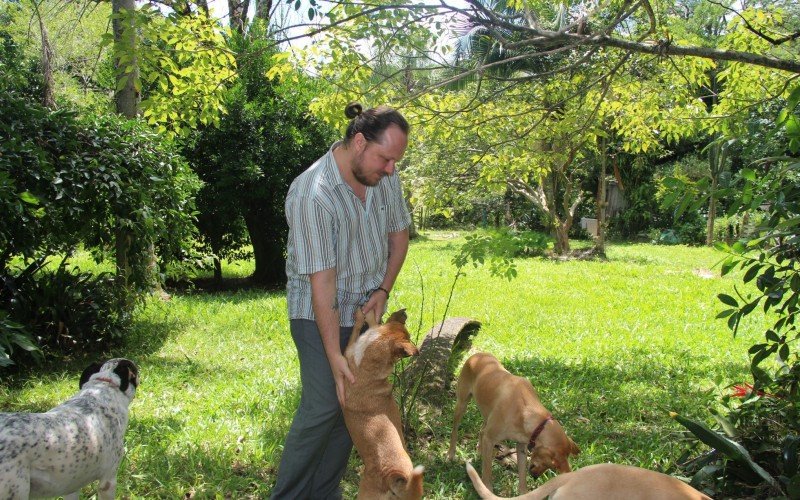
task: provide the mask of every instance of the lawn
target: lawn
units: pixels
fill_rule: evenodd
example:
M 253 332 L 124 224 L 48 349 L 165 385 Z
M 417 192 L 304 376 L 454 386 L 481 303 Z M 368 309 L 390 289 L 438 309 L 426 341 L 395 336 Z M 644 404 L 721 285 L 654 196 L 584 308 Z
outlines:
M 730 384 L 747 378 L 747 350 L 762 334 L 766 321 L 756 315 L 747 319 L 736 339 L 716 315 L 722 308 L 715 295 L 730 292 L 741 282 L 736 276 L 719 277 L 718 261 L 725 256 L 711 249 L 641 244 L 609 245 L 607 261 L 562 261 L 539 258 L 517 259 L 518 276 L 511 281 L 491 276 L 485 267 L 465 267 L 446 310 L 455 273 L 451 259 L 464 237 L 461 233 L 429 232 L 413 245 L 390 302 L 390 309 L 407 308 L 412 337 L 421 337 L 445 316 L 469 316 L 483 325 L 472 341 L 471 351 L 491 351 L 510 371 L 530 378 L 547 406 L 582 450 L 572 466 L 612 461 L 676 473 L 676 464 L 689 445 L 680 426 L 667 415 L 670 410 L 705 420 L 708 408 Z M 245 290 L 214 293 L 175 291 L 169 301 L 152 300 L 138 313 L 135 330 L 122 349 L 105 355 L 132 357 L 141 366 L 141 385 L 131 408 L 131 420 L 126 437 L 127 453 L 119 474 L 118 496 L 133 498 L 266 498 L 274 481 L 283 441 L 299 397 L 298 365 L 286 318 L 285 294 L 281 291 Z M 466 458 L 478 463 L 476 441 L 481 419 L 473 404 L 461 425 L 457 462 L 445 461 L 454 401 L 451 387 L 433 404 L 421 402 L 412 416 L 413 437 L 410 441 L 412 462 L 426 465 L 426 498 L 476 498 L 463 468 Z M 78 376 L 86 360 L 82 359 L 0 383 L 0 411 L 44 411 L 75 393 Z M 506 496 L 516 492 L 515 472 L 495 465 L 495 492 Z M 360 461 L 354 454 L 343 484 L 346 499 L 356 497 Z M 250 271 L 246 262 L 226 267 L 228 276 L 244 276 Z

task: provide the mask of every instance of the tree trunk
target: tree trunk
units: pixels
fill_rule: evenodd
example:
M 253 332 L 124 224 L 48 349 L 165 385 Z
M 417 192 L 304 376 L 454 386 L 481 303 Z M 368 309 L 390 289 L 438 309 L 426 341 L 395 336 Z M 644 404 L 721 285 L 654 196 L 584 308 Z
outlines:
M 506 227 L 511 227 L 514 222 L 513 218 L 512 207 L 512 193 L 511 189 L 507 186 L 505 191 L 503 200 L 504 212 L 504 223 Z
M 270 0 L 257 0 L 256 4 L 255 15 L 255 19 L 260 19 L 265 21 L 269 21 L 273 2 Z
M 139 95 L 134 85 L 139 75 L 138 61 L 136 55 L 136 36 L 133 13 L 136 7 L 135 0 L 112 0 L 112 12 L 114 16 L 112 23 L 115 44 L 133 57 L 130 63 L 120 64 L 119 59 L 114 61 L 117 81 L 124 78 L 126 84 L 117 90 L 115 94 L 116 111 L 127 118 L 133 118 L 137 116 L 139 111 Z M 123 9 L 130 14 L 123 19 L 117 17 Z M 128 72 L 128 68 L 132 69 Z
M 126 78 L 125 85 L 115 92 L 116 111 L 120 114 L 129 118 L 137 117 L 139 104 L 139 96 L 134 86 L 134 81 L 138 74 L 138 67 L 135 54 L 135 30 L 133 26 L 133 16 L 128 16 L 124 20 L 117 17 L 123 9 L 131 14 L 135 8 L 135 0 L 112 0 L 112 25 L 115 46 L 121 47 L 121 51 L 132 53 L 133 57 L 131 64 L 133 71 L 129 73 L 124 73 L 127 65 L 120 64 L 119 59 L 114 60 L 116 79 Z M 127 285 L 130 272 L 128 253 L 130 245 L 131 233 L 120 225 L 117 230 L 115 247 L 117 273 Z M 128 23 L 127 27 L 122 23 Z
M 568 234 L 569 229 L 569 225 L 556 220 L 554 227 L 555 233 L 555 242 L 554 253 L 560 256 L 564 256 L 568 254 L 570 250 L 570 242 Z
M 255 261 L 255 269 L 250 278 L 253 283 L 261 285 L 278 286 L 284 286 L 286 282 L 285 263 L 285 258 L 284 254 L 287 240 L 287 231 L 285 227 L 285 222 L 278 227 L 279 222 L 271 219 L 270 215 L 259 210 L 244 210 L 243 215 L 253 249 Z
M 215 285 L 217 286 L 221 285 L 222 281 L 221 259 L 215 255 L 213 259 L 214 264 L 214 268 L 213 279 Z
M 410 201 L 411 200 L 406 196 L 405 201 L 408 212 L 413 215 L 410 217 L 409 234 L 409 239 L 416 239 L 419 235 L 414 219 L 413 214 L 413 210 Z
M 714 194 L 716 193 L 717 183 L 716 177 L 712 177 L 711 190 L 711 195 L 709 200 L 707 226 L 706 245 L 710 246 L 713 245 L 714 239 L 714 230 L 716 215 L 716 200 Z
M 54 94 L 54 83 L 52 69 L 53 50 L 49 38 L 48 31 L 43 21 L 39 7 L 39 3 L 33 2 L 35 14 L 38 20 L 41 38 L 41 68 L 43 80 L 42 97 L 42 105 L 50 109 L 55 109 L 56 106 Z
M 607 151 L 605 139 L 602 139 L 600 148 L 601 160 L 600 173 L 598 181 L 597 206 L 597 227 L 598 233 L 595 242 L 595 246 L 594 253 L 599 256 L 605 257 L 605 240 L 607 197 L 607 181 L 606 177 L 607 163 Z
M 247 25 L 247 13 L 249 9 L 250 0 L 228 0 L 228 7 L 230 28 L 240 34 L 244 34 L 245 28 Z

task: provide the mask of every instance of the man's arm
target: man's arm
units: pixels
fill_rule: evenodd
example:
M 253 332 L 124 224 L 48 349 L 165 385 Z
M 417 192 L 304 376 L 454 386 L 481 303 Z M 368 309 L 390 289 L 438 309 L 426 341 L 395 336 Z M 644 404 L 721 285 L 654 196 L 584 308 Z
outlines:
M 345 394 L 345 378 L 351 383 L 355 383 L 355 378 L 350 371 L 347 362 L 340 349 L 340 313 L 337 294 L 336 281 L 336 271 L 334 267 L 310 275 L 312 294 L 312 306 L 327 358 L 329 362 L 336 386 L 337 395 L 340 405 L 344 406 Z
M 380 287 L 387 291 L 386 293 L 379 289 L 374 292 L 362 309 L 366 313 L 374 308 L 376 313 L 375 317 L 381 319 L 386 310 L 386 303 L 388 299 L 387 293 L 392 290 L 406 257 L 409 245 L 409 232 L 407 228 L 400 231 L 388 233 L 388 247 L 389 253 L 386 273 L 381 283 Z

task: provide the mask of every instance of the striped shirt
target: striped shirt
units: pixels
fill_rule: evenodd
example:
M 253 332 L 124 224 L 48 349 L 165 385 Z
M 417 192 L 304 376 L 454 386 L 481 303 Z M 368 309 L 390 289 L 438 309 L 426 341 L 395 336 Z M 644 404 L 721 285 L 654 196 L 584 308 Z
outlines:
M 388 234 L 408 228 L 411 220 L 404 201 L 399 177 L 396 173 L 382 178 L 377 186 L 366 188 L 366 204 L 362 202 L 342 178 L 333 154 L 333 149 L 340 146 L 338 141 L 327 153 L 293 181 L 287 195 L 285 207 L 289 230 L 286 267 L 287 279 L 287 299 L 290 319 L 315 319 L 312 308 L 310 274 L 335 267 L 341 327 L 353 326 L 355 309 L 363 304 L 369 293 L 381 284 L 386 271 L 388 256 Z

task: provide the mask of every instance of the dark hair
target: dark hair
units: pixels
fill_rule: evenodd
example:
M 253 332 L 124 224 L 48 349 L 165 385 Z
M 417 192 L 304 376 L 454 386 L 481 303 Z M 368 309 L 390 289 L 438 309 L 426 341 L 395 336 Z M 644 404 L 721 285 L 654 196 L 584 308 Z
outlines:
M 379 142 L 382 134 L 391 125 L 397 125 L 407 136 L 410 128 L 405 118 L 396 110 L 388 106 L 383 105 L 363 111 L 362 105 L 357 102 L 352 102 L 345 107 L 345 115 L 350 121 L 347 128 L 342 142 L 347 145 L 356 134 L 361 133 L 368 142 Z

